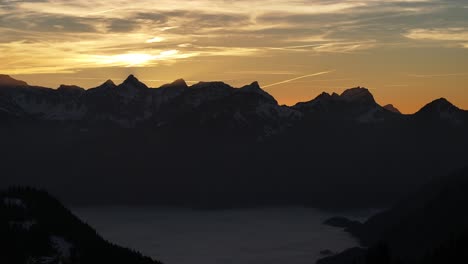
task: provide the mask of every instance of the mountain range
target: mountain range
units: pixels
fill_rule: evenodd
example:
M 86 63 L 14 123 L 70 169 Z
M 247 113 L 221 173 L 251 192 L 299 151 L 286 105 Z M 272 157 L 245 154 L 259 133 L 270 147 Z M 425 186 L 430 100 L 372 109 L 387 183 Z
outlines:
M 132 75 L 119 85 L 109 80 L 97 87 L 86 90 L 76 86 L 62 85 L 56 89 L 33 86 L 5 75 L 0 75 L 0 143 L 2 147 L 0 157 L 4 162 L 5 176 L 0 185 L 23 184 L 47 188 L 69 203 L 129 203 L 140 202 L 170 205 L 219 207 L 289 204 L 302 204 L 318 206 L 366 206 L 390 203 L 433 177 L 463 166 L 468 160 L 468 112 L 458 108 L 443 98 L 429 103 L 413 115 L 403 115 L 392 105 L 380 106 L 368 89 L 358 87 L 349 89 L 340 94 L 323 93 L 314 99 L 291 106 L 281 105 L 255 82 L 240 88 L 234 88 L 222 82 L 202 82 L 189 86 L 182 80 L 151 89 Z
M 341 95 L 324 93 L 311 101 L 300 103 L 290 107 L 278 104 L 276 100 L 261 88 L 257 82 L 236 89 L 222 82 L 200 82 L 189 87 L 183 78 L 155 89 L 151 89 L 132 75 L 118 86 L 110 79 L 97 87 L 86 90 L 75 85 L 61 85 L 56 89 L 28 85 L 26 82 L 14 79 L 7 75 L 0 75 L 1 115 L 5 118 L 30 119 L 46 121 L 58 121 L 81 122 L 87 124 L 107 123 L 125 127 L 132 127 L 144 125 L 159 127 L 187 121 L 187 116 L 197 114 L 200 124 L 215 122 L 220 119 L 230 119 L 231 125 L 241 127 L 261 120 L 266 131 L 276 126 L 280 128 L 294 123 L 308 115 L 320 115 L 324 118 L 350 119 L 360 123 L 376 123 L 398 118 L 429 119 L 433 121 L 443 121 L 455 125 L 466 125 L 468 112 L 458 108 L 443 98 L 433 101 L 413 115 L 403 115 L 393 105 L 379 106 L 368 89 L 358 87 L 346 90 Z

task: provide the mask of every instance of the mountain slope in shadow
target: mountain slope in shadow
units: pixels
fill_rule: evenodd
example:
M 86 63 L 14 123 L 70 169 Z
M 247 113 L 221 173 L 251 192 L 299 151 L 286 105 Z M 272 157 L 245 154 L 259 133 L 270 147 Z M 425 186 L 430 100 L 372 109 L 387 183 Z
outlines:
M 95 263 L 156 264 L 160 263 L 131 250 L 114 245 L 104 240 L 89 226 L 82 222 L 59 202 L 45 192 L 29 188 L 14 188 L 0 193 L 0 247 L 2 251 L 0 258 L 0 262 L 12 264 L 37 263 L 51 264 L 62 263 L 76 264 L 81 263 Z
M 466 247 L 468 240 L 468 214 L 466 210 L 468 203 L 468 167 L 457 171 L 448 176 L 435 179 L 431 183 L 426 185 L 418 192 L 403 200 L 391 209 L 375 215 L 363 224 L 350 226 L 347 230 L 361 241 L 362 245 L 369 247 L 369 249 L 352 249 L 341 254 L 321 260 L 319 264 L 345 263 L 462 263 L 467 261 Z

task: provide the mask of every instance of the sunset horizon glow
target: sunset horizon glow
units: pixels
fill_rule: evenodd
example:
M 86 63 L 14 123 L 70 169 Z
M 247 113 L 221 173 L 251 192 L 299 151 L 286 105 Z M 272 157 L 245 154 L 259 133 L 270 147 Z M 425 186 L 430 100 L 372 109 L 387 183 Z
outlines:
M 236 87 L 257 81 L 282 104 L 292 105 L 298 102 L 310 100 L 322 92 L 341 92 L 347 88 L 362 86 L 370 89 L 379 105 L 392 104 L 405 113 L 413 113 L 432 100 L 444 97 L 462 109 L 468 109 L 468 4 L 462 0 L 344 0 L 270 0 L 248 1 L 198 0 L 162 1 L 140 0 L 135 1 L 55 0 L 5 0 L 0 3 L 0 51 L 1 57 L 0 74 L 7 74 L 34 85 L 57 87 L 61 84 L 72 84 L 88 88 L 95 87 L 107 79 L 122 80 L 131 73 L 153 88 L 180 78 L 193 82 L 200 81 L 223 81 Z

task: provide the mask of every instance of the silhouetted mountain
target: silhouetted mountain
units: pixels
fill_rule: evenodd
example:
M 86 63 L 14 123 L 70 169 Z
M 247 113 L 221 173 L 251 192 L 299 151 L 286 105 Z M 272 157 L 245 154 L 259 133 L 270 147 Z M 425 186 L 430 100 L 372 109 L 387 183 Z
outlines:
M 348 230 L 360 239 L 363 245 L 371 248 L 367 250 L 361 249 L 360 251 L 353 249 L 355 262 L 350 257 L 350 252 L 323 260 L 318 263 L 359 263 L 384 263 L 368 261 L 369 255 L 374 255 L 382 260 L 387 259 L 388 263 L 463 263 L 467 261 L 466 248 L 468 235 L 468 214 L 466 210 L 468 206 L 468 167 L 445 177 L 435 179 L 431 183 L 426 185 L 418 192 L 403 200 L 391 209 L 375 215 L 363 224 L 351 226 Z
M 182 79 L 178 79 L 171 83 L 162 85 L 163 86 L 159 87 L 160 89 L 167 88 L 183 90 L 187 89 L 188 87 L 187 83 Z
M 344 120 L 353 121 L 361 123 L 369 123 L 382 122 L 388 119 L 394 118 L 395 114 L 382 107 L 376 103 L 372 94 L 365 88 L 358 87 L 346 90 L 340 95 L 335 93 L 333 94 L 323 93 L 313 100 L 306 102 L 296 104 L 293 108 L 302 112 L 310 118 L 326 120 Z
M 27 83 L 23 81 L 17 80 L 7 75 L 0 74 L 0 87 L 4 86 L 5 87 L 12 87 L 21 86 L 25 86 L 29 85 Z
M 27 188 L 14 188 L 0 193 L 0 233 L 1 263 L 15 264 L 34 263 L 42 263 L 46 264 L 61 263 L 77 264 L 82 263 L 91 263 L 154 264 L 160 263 L 133 251 L 114 245 L 104 240 L 89 226 L 81 221 L 55 199 L 51 197 L 45 192 Z
M 468 161 L 468 120 L 465 116 L 466 111 L 435 107 L 454 114 L 459 122 L 441 122 L 430 106 L 413 115 L 404 115 L 392 112 L 377 104 L 369 90 L 360 87 L 347 90 L 340 95 L 324 93 L 312 100 L 291 107 L 278 105 L 277 101 L 255 83 L 237 89 L 221 82 L 202 82 L 189 86 L 182 79 L 156 88 L 149 88 L 133 76 L 129 76 L 123 83 L 116 85 L 110 80 L 97 87 L 86 90 L 71 86 L 61 86 L 59 90 L 25 85 L 0 87 L 0 141 L 4 175 L 0 185 L 25 184 L 48 188 L 68 202 L 85 203 L 145 203 L 169 205 L 226 207 L 233 206 L 253 206 L 263 204 L 285 204 L 323 206 L 381 206 L 389 203 L 438 174 L 444 174 Z M 87 196 L 82 195 L 81 190 L 86 190 Z
M 389 104 L 382 107 L 385 108 L 385 109 L 395 113 L 401 114 L 401 113 L 396 107 L 391 104 Z
M 358 103 L 366 105 L 372 105 L 376 104 L 372 94 L 370 93 L 368 89 L 359 87 L 355 88 L 354 88 L 346 90 L 342 93 L 340 97 L 344 100 L 348 102 Z
M 440 98 L 428 104 L 415 114 L 415 118 L 419 120 L 428 122 L 441 121 L 449 123 L 455 125 L 465 125 L 468 119 L 468 111 L 462 110 L 455 106 L 444 98 Z

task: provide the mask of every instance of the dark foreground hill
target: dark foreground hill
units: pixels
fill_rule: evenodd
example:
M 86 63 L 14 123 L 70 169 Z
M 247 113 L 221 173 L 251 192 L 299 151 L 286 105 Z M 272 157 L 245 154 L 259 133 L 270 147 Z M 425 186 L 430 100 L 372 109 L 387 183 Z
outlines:
M 160 263 L 133 251 L 111 244 L 103 239 L 89 226 L 82 222 L 56 200 L 44 192 L 25 188 L 18 188 L 0 192 L 0 263 L 17 264 L 37 263 L 46 264 L 57 264 L 61 263 L 76 264 L 84 263 L 91 264 L 113 263 L 118 264 L 156 264 Z
M 444 99 L 435 100 L 414 115 L 404 115 L 378 104 L 369 90 L 360 87 L 349 89 L 340 95 L 323 93 L 313 100 L 290 107 L 280 105 L 255 82 L 239 89 L 220 82 L 202 82 L 189 86 L 182 80 L 156 88 L 149 88 L 132 75 L 118 86 L 110 80 L 95 88 L 86 90 L 79 87 L 63 85 L 56 89 L 31 86 L 7 76 L 0 76 L 0 158 L 2 162 L 0 185 L 29 185 L 45 188 L 69 203 L 142 203 L 166 205 L 216 207 L 273 205 L 291 204 L 295 205 L 356 207 L 379 206 L 390 203 L 431 178 L 462 166 L 468 162 L 468 112 L 456 107 Z
M 376 215 L 361 225 L 353 224 L 347 230 L 360 239 L 363 246 L 370 247 L 367 249 L 352 249 L 335 256 L 321 260 L 320 264 L 348 264 L 401 263 L 441 263 L 466 263 L 468 259 L 468 209 L 468 167 L 445 177 L 436 179 L 416 193 L 403 200 L 391 209 Z

